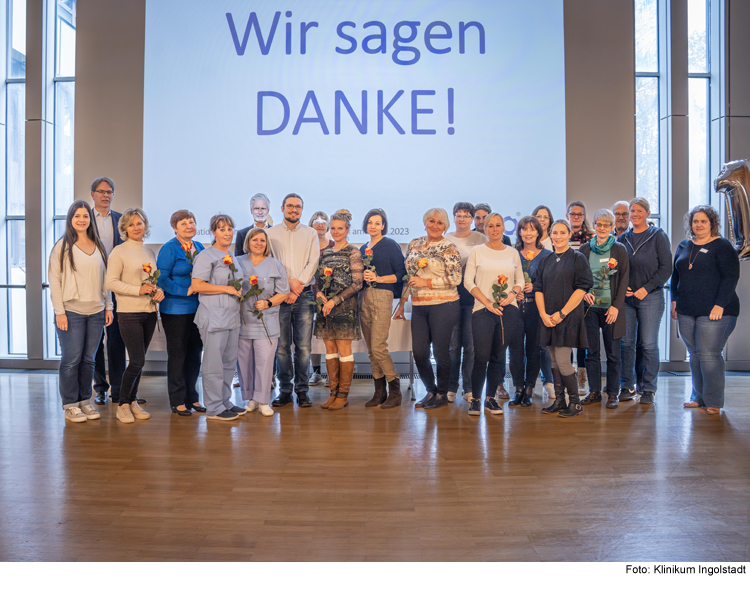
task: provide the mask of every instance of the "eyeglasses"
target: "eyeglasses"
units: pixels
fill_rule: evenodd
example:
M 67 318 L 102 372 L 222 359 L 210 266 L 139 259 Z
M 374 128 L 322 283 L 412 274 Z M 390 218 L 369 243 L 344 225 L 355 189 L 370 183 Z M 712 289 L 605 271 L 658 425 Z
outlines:
M 303 208 L 303 206 L 301 205 L 287 205 L 283 206 L 287 209 L 294 210 L 300 210 L 300 212 Z
M 103 196 L 112 196 L 114 192 L 115 191 L 109 190 L 95 190 L 94 192 L 98 193 Z
M 584 214 L 582 213 L 569 213 L 568 215 L 571 217 L 579 218 L 584 217 Z
M 620 218 L 627 218 L 629 215 L 628 211 L 624 213 L 614 213 L 615 217 Z
M 455 219 L 468 220 L 470 220 L 474 218 L 470 215 L 457 215 L 459 214 L 455 215 Z
M 602 223 L 597 223 L 593 226 L 597 229 L 608 229 L 612 227 L 612 224 Z

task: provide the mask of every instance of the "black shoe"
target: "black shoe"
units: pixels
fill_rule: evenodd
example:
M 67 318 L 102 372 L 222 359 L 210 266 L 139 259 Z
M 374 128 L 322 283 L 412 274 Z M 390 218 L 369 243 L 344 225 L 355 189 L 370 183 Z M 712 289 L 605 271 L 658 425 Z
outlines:
M 247 413 L 247 409 L 243 407 L 236 406 L 232 405 L 234 406 L 228 411 L 230 411 L 240 416 L 244 415 Z
M 650 405 L 654 404 L 654 393 L 652 392 L 644 392 L 641 396 L 639 403 L 641 404 L 645 404 Z
M 435 409 L 449 405 L 447 394 L 443 394 L 437 393 L 429 403 L 424 405 L 424 410 L 430 410 Z
M 481 400 L 473 398 L 470 403 L 468 414 L 472 416 L 477 416 L 481 415 Z
M 424 398 L 417 403 L 415 404 L 415 408 L 423 409 L 424 408 L 426 404 L 431 403 L 436 394 L 432 393 L 428 393 Z
M 386 383 L 386 377 L 382 377 L 374 380 L 374 384 L 375 390 L 373 395 L 371 399 L 365 403 L 365 407 L 375 407 L 380 405 L 385 402 L 387 398 Z
M 565 418 L 569 417 L 573 417 L 578 415 L 582 413 L 582 407 L 580 403 L 575 404 L 571 403 L 567 409 L 560 411 L 558 415 Z
M 238 415 L 233 412 L 228 410 L 224 410 L 224 411 L 217 415 L 213 416 L 207 416 L 207 420 L 214 420 L 229 421 L 238 419 Z
M 516 406 L 521 405 L 523 400 L 524 394 L 524 390 L 523 386 L 516 386 L 515 397 L 509 402 L 509 406 Z
M 110 394 L 110 400 L 113 404 L 117 404 L 119 405 L 120 400 L 119 396 L 119 392 L 117 395 L 114 395 Z
M 546 414 L 556 414 L 562 411 L 567 409 L 568 405 L 565 399 L 565 394 L 563 393 L 558 395 L 550 406 L 543 408 L 541 413 Z
M 498 403 L 495 398 L 490 396 L 485 399 L 484 407 L 489 413 L 494 415 L 503 414 L 503 410 Z
M 524 393 L 520 404 L 524 407 L 528 407 L 532 406 L 533 402 L 533 389 L 534 389 L 533 385 L 527 385 L 524 390 Z
M 147 402 L 147 400 L 141 398 L 137 398 L 137 397 L 133 400 L 139 404 L 146 404 Z
M 206 413 L 206 408 L 198 403 L 191 405 L 191 409 L 196 412 L 202 413 Z
M 175 406 L 171 406 L 171 411 L 176 414 L 182 416 L 190 416 L 192 415 L 192 411 L 190 409 L 180 410 L 176 407 Z
M 298 393 L 297 396 L 297 402 L 299 407 L 312 407 L 312 403 L 307 394 L 308 393 Z
M 636 396 L 636 391 L 631 389 L 621 388 L 619 395 L 619 401 L 628 401 L 633 400 Z
M 596 403 L 600 403 L 602 400 L 602 394 L 599 392 L 590 392 L 581 402 L 582 405 L 588 405 Z
M 106 405 L 106 392 L 97 392 L 95 397 L 94 402 L 97 405 Z
M 618 396 L 615 394 L 611 394 L 613 395 L 608 395 L 608 400 L 606 404 L 606 408 L 610 409 L 614 409 L 618 407 Z
M 282 407 L 292 402 L 292 396 L 291 392 L 281 392 L 277 398 L 272 401 L 272 407 Z

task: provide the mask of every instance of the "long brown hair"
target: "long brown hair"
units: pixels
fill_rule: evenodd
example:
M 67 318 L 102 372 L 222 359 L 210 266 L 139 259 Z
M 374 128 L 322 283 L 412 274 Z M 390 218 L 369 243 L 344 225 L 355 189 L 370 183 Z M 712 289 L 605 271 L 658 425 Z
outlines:
M 101 254 L 105 265 L 107 264 L 107 256 L 106 251 L 98 235 L 98 229 L 90 206 L 84 201 L 78 200 L 71 205 L 67 213 L 65 227 L 65 233 L 61 239 L 62 245 L 60 256 L 60 268 L 62 273 L 66 249 L 69 261 L 72 270 L 75 271 L 75 267 L 72 248 L 78 240 L 78 234 L 72 224 L 72 219 L 74 215 L 79 209 L 84 208 L 89 215 L 90 221 L 86 233 L 87 237 L 93 242 Z
M 533 216 L 524 216 L 518 223 L 516 231 L 516 239 L 515 248 L 520 251 L 525 246 L 521 235 L 521 231 L 530 225 L 537 231 L 537 237 L 535 243 L 535 247 L 541 250 L 543 247 L 541 240 L 543 232 L 542 230 L 541 223 Z

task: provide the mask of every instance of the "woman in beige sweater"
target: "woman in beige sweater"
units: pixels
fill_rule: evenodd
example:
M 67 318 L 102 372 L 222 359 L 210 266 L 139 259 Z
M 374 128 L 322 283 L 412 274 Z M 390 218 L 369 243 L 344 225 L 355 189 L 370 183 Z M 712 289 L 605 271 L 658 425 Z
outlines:
M 122 423 L 132 423 L 136 419 L 145 420 L 151 416 L 139 406 L 137 395 L 139 382 L 147 350 L 157 324 L 157 303 L 164 298 L 164 292 L 146 279 L 157 269 L 154 252 L 142 243 L 149 234 L 147 215 L 139 208 L 132 208 L 125 211 L 120 220 L 118 229 L 124 242 L 113 249 L 110 255 L 107 269 L 106 288 L 117 294 L 119 327 L 128 355 L 129 363 L 123 375 L 117 417 Z

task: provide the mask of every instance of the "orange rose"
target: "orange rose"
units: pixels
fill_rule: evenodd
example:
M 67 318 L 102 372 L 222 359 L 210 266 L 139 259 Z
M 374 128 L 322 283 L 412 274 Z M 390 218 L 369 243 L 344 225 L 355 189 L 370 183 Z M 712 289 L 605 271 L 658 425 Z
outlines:
M 189 252 L 191 249 L 191 245 L 185 244 L 186 243 L 181 243 L 181 246 L 184 251 Z
M 418 267 L 421 269 L 426 268 L 428 265 L 428 260 L 425 258 L 421 258 L 418 263 Z
M 530 250 L 526 252 L 525 258 L 528 260 L 526 261 L 530 261 L 534 259 L 536 255 L 533 251 Z
M 507 276 L 503 275 L 498 275 L 498 284 L 501 286 L 508 284 L 509 279 Z
M 256 275 L 252 275 L 249 277 L 249 281 L 251 285 L 257 285 L 258 283 L 258 278 Z
M 152 270 L 152 267 L 150 263 L 146 263 L 142 265 L 142 270 L 148 274 L 150 274 Z
M 324 268 L 324 272 L 323 274 L 328 277 L 331 276 L 332 276 L 332 269 L 328 267 L 326 267 Z
M 366 248 L 365 251 L 365 255 L 370 256 L 374 255 L 373 254 L 373 252 L 371 248 Z
M 233 264 L 233 260 L 231 255 L 229 254 L 226 255 L 226 256 L 222 258 L 223 263 L 228 266 Z
M 613 258 L 610 258 L 607 264 L 607 265 L 610 269 L 614 269 L 617 265 L 617 260 Z

